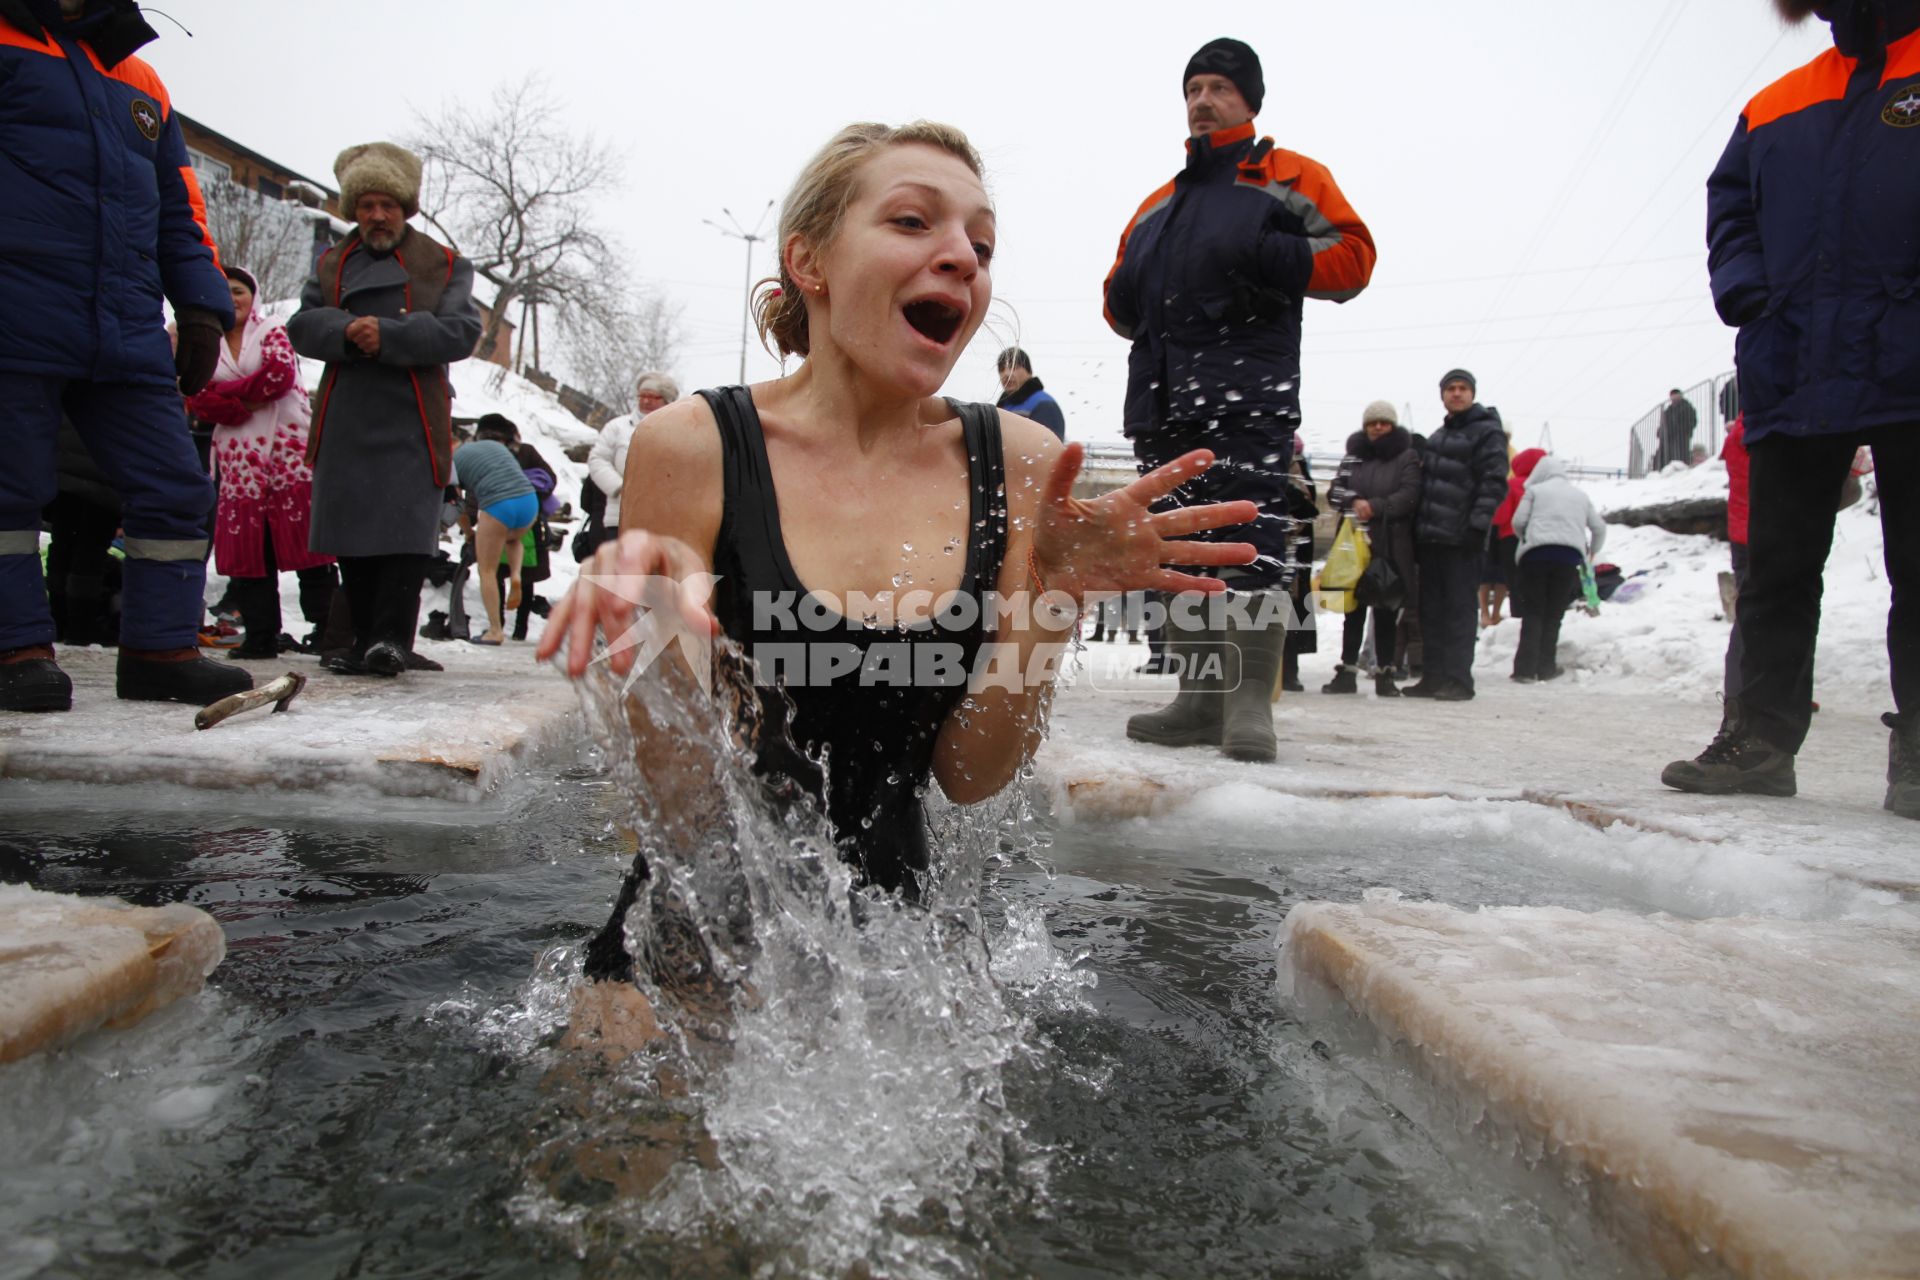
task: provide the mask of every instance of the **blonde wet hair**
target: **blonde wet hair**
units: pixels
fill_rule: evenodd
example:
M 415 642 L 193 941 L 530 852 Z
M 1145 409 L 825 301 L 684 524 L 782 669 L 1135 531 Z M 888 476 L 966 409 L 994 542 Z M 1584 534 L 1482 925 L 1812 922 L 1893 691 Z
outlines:
M 820 251 L 832 243 L 857 192 L 859 171 L 870 158 L 889 147 L 912 144 L 931 146 L 961 160 L 978 177 L 984 179 L 984 162 L 962 131 L 949 125 L 921 120 L 897 127 L 873 123 L 854 123 L 840 130 L 804 167 L 783 204 L 778 233 L 778 276 L 761 280 L 754 289 L 753 316 L 763 344 L 779 356 L 810 354 L 810 339 L 805 298 L 788 270 L 785 248 L 796 234 Z

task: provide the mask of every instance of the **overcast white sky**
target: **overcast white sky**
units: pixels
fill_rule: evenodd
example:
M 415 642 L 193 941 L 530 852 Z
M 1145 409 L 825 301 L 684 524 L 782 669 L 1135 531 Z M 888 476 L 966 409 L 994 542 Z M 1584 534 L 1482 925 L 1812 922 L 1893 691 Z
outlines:
M 1785 31 L 1766 0 L 1491 0 L 1242 5 L 1234 12 L 1164 3 L 783 4 L 543 5 L 487 0 L 163 0 L 194 38 L 155 18 L 163 38 L 146 50 L 182 111 L 330 186 L 332 157 L 346 144 L 407 133 L 416 113 L 537 71 L 547 77 L 574 128 L 609 140 L 626 161 L 625 191 L 604 210 L 639 275 L 684 303 L 683 388 L 729 383 L 738 377 L 744 248 L 702 223 L 729 208 L 748 226 L 830 133 L 851 120 L 942 119 L 965 129 L 985 156 L 999 216 L 995 314 L 956 370 L 949 394 L 993 399 L 992 355 L 1016 336 L 1066 409 L 1070 439 L 1117 440 L 1127 347 L 1100 320 L 1100 287 L 1122 228 L 1141 199 L 1180 167 L 1184 132 L 1179 78 L 1191 51 L 1219 34 L 1248 40 L 1262 56 L 1268 89 L 1260 129 L 1328 166 L 1380 245 L 1373 287 L 1348 304 L 1308 303 L 1305 330 L 1302 429 L 1312 450 L 1337 451 L 1368 401 L 1388 397 L 1422 430 L 1438 422 L 1438 375 L 1464 363 L 1525 447 L 1550 423 L 1555 451 L 1593 464 L 1623 464 L 1627 426 L 1665 393 L 1731 367 L 1732 334 L 1714 318 L 1706 287 L 1703 182 L 1749 96 L 1826 46 L 1825 24 Z M 755 341 L 748 350 L 750 381 L 777 371 Z

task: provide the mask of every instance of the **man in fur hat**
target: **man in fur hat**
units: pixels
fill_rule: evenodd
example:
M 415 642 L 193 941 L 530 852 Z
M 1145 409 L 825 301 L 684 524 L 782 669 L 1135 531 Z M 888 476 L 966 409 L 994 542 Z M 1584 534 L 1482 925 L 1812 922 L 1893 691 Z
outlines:
M 418 209 L 421 160 L 393 143 L 375 142 L 347 148 L 334 163 L 343 208 L 356 223 L 356 231 L 320 257 L 287 330 L 301 355 L 327 362 L 316 397 L 307 453 L 314 472 L 310 548 L 338 557 L 355 633 L 352 651 L 330 661 L 333 669 L 349 674 L 397 675 L 408 666 L 426 570 L 437 548 L 442 494 L 451 474 L 451 394 L 447 366 L 472 354 L 483 327 L 472 297 L 473 266 L 450 249 L 407 225 Z
M 1260 58 L 1241 40 L 1211 40 L 1191 57 L 1182 78 L 1188 136 L 1184 169 L 1145 200 L 1126 227 L 1105 286 L 1106 319 L 1131 345 L 1123 425 L 1143 469 L 1162 465 L 1198 447 L 1213 450 L 1217 464 L 1175 495 L 1180 505 L 1250 499 L 1263 509 L 1257 521 L 1202 536 L 1257 545 L 1259 560 L 1220 572 L 1241 599 L 1242 611 L 1225 610 L 1225 626 L 1201 625 L 1178 600 L 1169 621 L 1169 651 L 1181 660 L 1181 693 L 1172 706 L 1130 719 L 1128 737 L 1165 745 L 1217 744 L 1234 759 L 1272 760 L 1276 751 L 1269 692 L 1282 666 L 1288 631 L 1280 617 L 1295 559 L 1294 521 L 1288 514 L 1294 434 L 1298 425 L 1301 329 L 1304 298 L 1346 301 L 1367 286 L 1376 257 L 1371 235 L 1322 164 L 1259 137 L 1252 120 L 1263 104 L 1264 84 Z
M 1834 47 L 1752 98 L 1708 184 L 1709 273 L 1714 302 L 1723 321 L 1739 327 L 1736 352 L 1749 470 L 1748 568 L 1736 602 L 1742 641 L 1739 676 L 1718 733 L 1699 757 L 1668 764 L 1661 781 L 1682 791 L 1790 796 L 1796 793 L 1795 758 L 1810 728 L 1814 659 L 1824 568 L 1834 535 L 1837 501 L 1859 445 L 1873 450 L 1890 593 L 1888 644 L 1893 701 L 1885 809 L 1920 819 L 1920 0 L 1776 0 L 1789 22 L 1816 15 L 1830 24 Z
M 64 711 L 71 706 L 71 681 L 55 662 L 54 625 L 38 555 L 42 510 L 56 497 L 57 443 L 64 411 L 120 502 L 125 555 L 116 693 L 123 699 L 208 703 L 252 686 L 245 672 L 200 656 L 197 634 L 202 617 L 211 486 L 195 452 L 180 400 L 206 384 L 233 314 L 178 121 L 163 82 L 134 52 L 157 37 L 131 0 L 0 0 L 0 80 L 6 104 L 0 194 L 10 238 L 0 261 L 0 434 L 8 455 L 0 474 L 0 711 Z M 167 301 L 175 308 L 179 341 L 171 349 L 162 309 Z

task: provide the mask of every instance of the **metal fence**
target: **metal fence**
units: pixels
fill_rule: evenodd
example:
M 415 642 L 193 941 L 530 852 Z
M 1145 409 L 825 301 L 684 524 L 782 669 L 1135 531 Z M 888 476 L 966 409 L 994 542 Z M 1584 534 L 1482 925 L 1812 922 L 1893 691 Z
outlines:
M 1627 476 L 1637 478 L 1662 470 L 1673 461 L 1692 462 L 1717 456 L 1726 428 L 1738 414 L 1738 391 L 1734 371 L 1727 371 L 1684 390 L 1680 405 L 1665 396 L 1630 428 Z

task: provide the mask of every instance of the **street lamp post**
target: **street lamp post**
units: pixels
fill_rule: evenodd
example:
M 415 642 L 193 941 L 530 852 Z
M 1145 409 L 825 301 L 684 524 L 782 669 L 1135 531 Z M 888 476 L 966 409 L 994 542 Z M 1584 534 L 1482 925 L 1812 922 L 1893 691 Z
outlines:
M 743 240 L 746 251 L 745 278 L 742 317 L 739 382 L 744 386 L 749 327 L 752 309 L 751 293 L 752 287 L 752 260 L 754 243 L 767 238 L 761 233 L 766 219 L 776 202 L 769 199 L 751 233 L 744 229 L 730 211 L 723 207 L 722 211 L 732 227 L 724 227 L 708 218 L 701 221 L 729 237 Z

